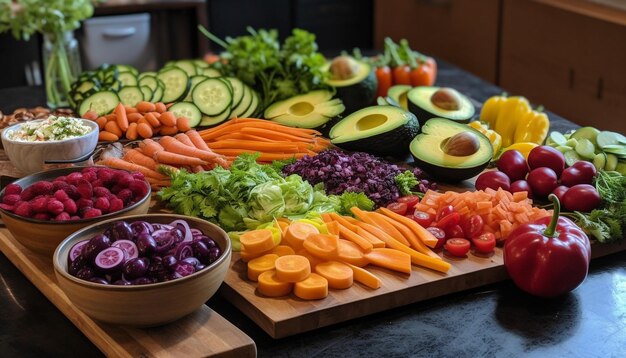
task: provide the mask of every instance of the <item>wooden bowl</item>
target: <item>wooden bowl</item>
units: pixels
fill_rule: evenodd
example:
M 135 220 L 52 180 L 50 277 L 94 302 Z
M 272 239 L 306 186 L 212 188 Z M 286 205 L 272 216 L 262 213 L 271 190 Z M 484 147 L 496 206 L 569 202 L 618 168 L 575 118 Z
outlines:
M 148 212 L 150 206 L 151 190 L 149 189 L 145 197 L 133 204 L 119 211 L 93 218 L 58 222 L 56 221 L 48 221 L 26 218 L 0 208 L 0 216 L 8 229 L 18 242 L 32 251 L 51 257 L 58 245 L 69 235 L 87 226 L 100 221 L 125 215 L 140 214 L 144 214 Z M 41 172 L 24 177 L 14 182 L 24 188 L 40 180 L 51 180 L 59 176 L 63 176 L 77 171 L 81 171 L 85 167 L 71 167 L 57 169 Z M 0 193 L 0 198 L 4 197 L 4 189 Z M 150 184 L 146 182 L 146 184 L 150 189 Z
M 143 327 L 157 326 L 174 321 L 187 315 L 201 307 L 217 290 L 223 281 L 229 266 L 231 255 L 231 244 L 227 234 L 219 227 L 202 219 L 172 214 L 150 214 L 127 216 L 108 220 L 87 227 L 73 234 L 61 243 L 54 254 L 53 261 L 56 277 L 60 287 L 76 307 L 92 318 L 107 323 Z M 223 254 L 214 262 L 203 269 L 188 276 L 174 280 L 152 284 L 123 286 L 99 284 L 76 278 L 67 272 L 69 251 L 76 242 L 88 239 L 102 232 L 112 223 L 119 220 L 130 222 L 137 220 L 166 224 L 178 219 L 186 220 L 192 228 L 198 229 L 216 241 Z

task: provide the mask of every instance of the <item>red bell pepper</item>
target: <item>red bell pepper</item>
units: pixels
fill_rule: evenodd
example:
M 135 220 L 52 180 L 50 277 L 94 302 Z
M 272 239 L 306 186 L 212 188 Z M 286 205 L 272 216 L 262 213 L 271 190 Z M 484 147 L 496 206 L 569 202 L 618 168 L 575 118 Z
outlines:
M 511 232 L 504 245 L 504 264 L 510 276 L 516 285 L 523 290 L 533 295 L 544 297 L 554 297 L 568 292 L 579 286 L 585 279 L 588 273 L 591 251 L 589 239 L 585 233 L 569 219 L 560 216 L 560 204 L 555 195 L 551 194 L 549 198 L 554 204 L 554 212 L 552 218 L 546 217 L 532 223 L 521 225 Z

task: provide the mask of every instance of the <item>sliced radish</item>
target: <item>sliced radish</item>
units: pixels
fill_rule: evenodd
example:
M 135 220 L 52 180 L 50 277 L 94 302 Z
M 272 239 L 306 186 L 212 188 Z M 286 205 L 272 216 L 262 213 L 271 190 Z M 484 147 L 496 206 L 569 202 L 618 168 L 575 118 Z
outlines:
M 82 240 L 73 245 L 70 249 L 68 257 L 68 265 L 75 261 L 75 259 L 82 253 L 83 247 L 90 241 L 88 240 Z
M 112 247 L 117 247 L 123 250 L 126 254 L 126 260 L 131 260 L 129 259 L 137 258 L 139 254 L 138 249 L 135 243 L 129 240 L 116 240 L 112 245 Z
M 114 272 L 120 270 L 123 266 L 125 259 L 126 254 L 123 250 L 117 247 L 110 247 L 103 250 L 96 256 L 95 260 L 95 264 L 97 268 L 105 272 Z

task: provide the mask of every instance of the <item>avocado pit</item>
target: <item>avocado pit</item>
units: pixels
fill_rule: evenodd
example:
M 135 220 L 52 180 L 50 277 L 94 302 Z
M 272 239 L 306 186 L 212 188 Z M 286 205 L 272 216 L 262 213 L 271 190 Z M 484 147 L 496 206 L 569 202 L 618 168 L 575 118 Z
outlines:
M 338 56 L 331 62 L 329 70 L 333 80 L 347 80 L 353 78 L 358 72 L 358 63 L 348 56 Z
M 442 149 L 446 154 L 454 156 L 469 156 L 477 152 L 480 147 L 480 143 L 477 137 L 474 133 L 467 131 L 461 132 L 453 136 L 447 138 L 442 141 Z
M 445 110 L 454 111 L 461 109 L 461 98 L 459 93 L 455 89 L 443 87 L 433 93 L 430 99 L 433 105 Z

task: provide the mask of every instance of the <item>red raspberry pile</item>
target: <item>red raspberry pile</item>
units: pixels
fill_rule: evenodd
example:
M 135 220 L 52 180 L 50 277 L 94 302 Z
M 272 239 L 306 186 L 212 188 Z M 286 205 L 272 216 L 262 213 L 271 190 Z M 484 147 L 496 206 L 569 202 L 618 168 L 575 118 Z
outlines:
M 64 221 L 91 218 L 118 211 L 133 204 L 145 197 L 148 192 L 148 186 L 142 173 L 136 172 L 130 173 L 125 171 L 101 167 L 88 167 L 79 172 L 74 172 L 66 176 L 60 176 L 51 181 L 38 181 L 25 188 L 15 184 L 9 184 L 5 189 L 5 193 L 1 200 L 0 207 L 19 216 L 41 220 Z

